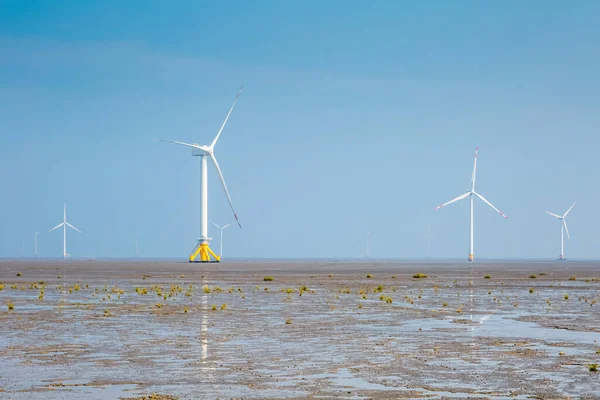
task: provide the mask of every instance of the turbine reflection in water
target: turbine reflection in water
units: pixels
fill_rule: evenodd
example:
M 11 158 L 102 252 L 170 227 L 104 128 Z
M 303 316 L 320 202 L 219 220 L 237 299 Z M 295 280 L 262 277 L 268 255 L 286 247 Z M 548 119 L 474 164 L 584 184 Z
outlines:
M 201 362 L 204 363 L 208 356 L 208 294 L 203 291 L 202 303 L 202 307 L 203 311 L 201 322 Z M 208 282 L 204 279 L 203 284 L 205 288 Z

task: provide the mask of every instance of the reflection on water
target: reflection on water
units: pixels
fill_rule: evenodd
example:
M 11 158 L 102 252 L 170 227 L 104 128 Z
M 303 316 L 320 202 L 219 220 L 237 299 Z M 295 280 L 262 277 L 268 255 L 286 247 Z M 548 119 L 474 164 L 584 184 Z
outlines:
M 203 315 L 202 313 L 201 332 L 201 362 L 205 362 L 208 356 L 208 297 L 207 293 L 203 289 L 202 303 Z M 203 287 L 207 287 L 207 281 L 205 278 L 203 281 Z

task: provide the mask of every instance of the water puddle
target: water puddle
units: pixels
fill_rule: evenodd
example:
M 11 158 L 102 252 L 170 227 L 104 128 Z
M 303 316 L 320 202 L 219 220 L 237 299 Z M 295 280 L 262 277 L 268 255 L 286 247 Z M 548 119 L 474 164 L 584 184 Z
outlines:
M 448 317 L 444 319 L 435 319 L 431 318 L 411 320 L 407 321 L 397 328 L 401 331 L 413 332 L 420 331 L 454 330 L 461 328 L 472 336 L 485 337 L 512 338 L 523 338 L 529 340 L 575 342 L 585 344 L 593 344 L 600 340 L 600 334 L 593 332 L 582 332 L 563 329 L 545 328 L 533 322 L 527 322 L 519 321 L 508 316 L 490 315 L 489 318 L 471 321 L 476 323 L 463 324 L 455 323 L 456 317 Z

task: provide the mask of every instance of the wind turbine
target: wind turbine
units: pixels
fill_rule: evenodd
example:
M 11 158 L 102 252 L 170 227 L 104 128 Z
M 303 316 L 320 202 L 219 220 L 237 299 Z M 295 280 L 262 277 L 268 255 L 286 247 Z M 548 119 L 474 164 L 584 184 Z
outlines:
M 211 223 L 220 229 L 220 252 L 219 257 L 222 258 L 222 251 L 223 245 L 222 247 L 223 241 L 223 230 L 230 226 L 232 224 L 228 224 L 222 227 L 211 221 Z
M 39 234 L 39 233 L 36 228 L 36 230 L 34 234 L 34 256 L 37 257 L 37 238 Z
M 370 232 L 366 232 L 365 234 L 366 238 L 366 253 L 365 257 L 368 258 L 370 257 L 369 250 L 369 246 Z
M 427 240 L 427 254 L 428 260 L 430 257 L 430 247 L 431 239 L 436 239 L 436 237 L 435 236 L 431 234 L 430 226 L 428 226 L 428 231 L 420 238 L 426 238 Z
M 471 181 L 471 188 L 465 193 L 452 200 L 437 207 L 436 210 L 438 210 L 445 206 L 455 202 L 469 197 L 470 203 L 470 218 L 469 241 L 469 252 L 468 261 L 472 262 L 474 255 L 474 232 L 473 228 L 474 224 L 473 217 L 473 196 L 477 197 L 496 211 L 506 219 L 509 218 L 499 210 L 480 194 L 475 191 L 476 169 L 478 153 L 478 148 L 477 146 L 474 158 L 474 164 Z
M 174 143 L 192 148 L 191 155 L 200 157 L 201 161 L 201 219 L 200 223 L 201 227 L 201 236 L 198 241 L 198 244 L 190 255 L 189 262 L 193 262 L 195 258 L 200 255 L 200 262 L 210 262 L 210 255 L 218 262 L 220 261 L 220 256 L 218 256 L 210 249 L 209 244 L 211 240 L 208 236 L 208 201 L 207 172 L 208 166 L 207 159 L 210 158 L 218 174 L 221 184 L 229 203 L 231 209 L 236 221 L 241 229 L 241 225 L 237 216 L 234 210 L 230 196 L 220 168 L 214 154 L 214 148 L 235 106 L 243 87 L 243 84 L 239 90 L 235 99 L 220 129 L 210 145 L 191 144 L 177 141 L 162 139 L 158 139 L 161 141 Z
M 138 237 L 140 233 L 141 232 L 136 232 L 135 235 L 135 256 L 136 258 L 139 257 L 138 246 Z
M 49 230 L 49 232 L 51 232 L 57 229 L 62 226 L 63 228 L 63 255 L 64 259 L 66 259 L 70 256 L 67 252 L 66 239 L 66 227 L 68 226 L 76 231 L 80 233 L 82 233 L 82 232 L 72 225 L 67 222 L 66 211 L 66 203 L 64 203 L 64 213 L 63 222 L 55 227 Z
M 570 236 L 566 222 L 566 217 L 573 207 L 574 207 L 575 203 L 575 201 L 572 205 L 566 212 L 563 216 L 560 216 L 550 212 L 546 211 L 545 212 L 550 215 L 560 220 L 561 220 L 561 244 L 560 253 L 558 257 L 558 260 L 565 260 L 564 255 L 564 232 L 565 230 L 570 241 Z

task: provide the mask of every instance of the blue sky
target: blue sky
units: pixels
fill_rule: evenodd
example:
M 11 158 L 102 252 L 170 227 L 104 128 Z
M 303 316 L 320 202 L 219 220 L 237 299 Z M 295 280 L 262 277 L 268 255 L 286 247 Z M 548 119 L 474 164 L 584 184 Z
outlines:
M 432 244 L 432 257 L 466 258 L 468 251 L 468 201 L 435 212 L 434 207 L 468 190 L 475 145 L 480 147 L 477 190 L 510 217 L 507 221 L 478 201 L 475 210 L 475 258 L 555 258 L 558 254 L 559 224 L 543 211 L 561 213 L 577 200 L 568 221 L 573 241 L 565 246 L 569 258 L 599 258 L 598 227 L 599 79 L 600 3 L 594 1 L 462 2 L 434 1 L 222 1 L 130 1 L 0 1 L 0 217 L 0 257 L 19 256 L 33 253 L 33 232 L 40 229 L 39 254 L 48 257 L 62 255 L 62 234 L 45 232 L 62 220 L 62 202 L 67 201 L 69 219 L 84 235 L 69 232 L 69 251 L 73 257 L 127 257 L 134 253 L 135 231 L 140 232 L 140 254 L 150 257 L 187 257 L 199 232 L 199 161 L 184 148 L 152 141 L 159 137 L 210 144 L 242 82 L 246 87 L 215 150 L 244 230 L 232 227 L 225 230 L 224 253 L 233 257 L 363 257 L 365 231 L 371 231 L 371 256 L 401 258 L 424 257 L 427 244 L 420 237 L 430 224 L 436 239 Z M 209 170 L 209 215 L 216 223 L 225 224 L 233 220 L 213 169 Z

